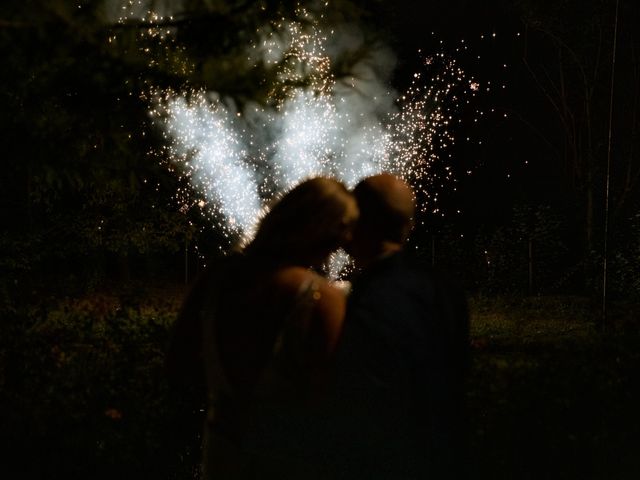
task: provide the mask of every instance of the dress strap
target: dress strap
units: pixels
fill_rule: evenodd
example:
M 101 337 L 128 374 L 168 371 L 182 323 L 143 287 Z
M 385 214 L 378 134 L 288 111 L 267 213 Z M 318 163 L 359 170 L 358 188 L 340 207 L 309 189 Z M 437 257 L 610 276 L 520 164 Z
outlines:
M 291 335 L 296 337 L 296 343 L 301 347 L 303 343 L 298 341 L 302 340 L 301 336 L 310 323 L 315 303 L 320 297 L 320 280 L 318 276 L 314 274 L 301 283 L 294 302 L 285 318 L 273 348 L 273 354 L 275 358 L 280 355 L 284 346 L 285 338 L 290 339 Z

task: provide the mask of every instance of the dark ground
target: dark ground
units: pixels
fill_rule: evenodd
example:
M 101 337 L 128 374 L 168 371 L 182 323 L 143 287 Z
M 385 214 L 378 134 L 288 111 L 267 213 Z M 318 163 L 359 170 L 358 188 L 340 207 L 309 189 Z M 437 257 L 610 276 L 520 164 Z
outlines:
M 619 330 L 627 328 L 627 333 L 598 334 L 593 327 L 593 311 L 588 302 L 577 298 L 536 298 L 510 304 L 495 301 L 475 303 L 473 321 L 474 363 L 470 380 L 469 399 L 473 461 L 475 470 L 481 478 L 523 479 L 560 478 L 626 479 L 640 478 L 640 412 L 638 408 L 640 396 L 640 358 L 637 329 L 632 334 L 630 325 L 618 325 Z
M 193 478 L 199 415 L 188 410 L 184 396 L 170 393 L 165 382 L 162 364 L 170 326 L 182 295 L 182 287 L 146 293 L 134 299 L 112 294 L 97 294 L 77 300 L 69 299 L 4 313 L 0 329 L 0 428 L 1 477 L 26 479 Z M 474 478 L 501 479 L 633 479 L 640 478 L 640 397 L 638 333 L 632 317 L 621 315 L 615 330 L 602 335 L 593 329 L 593 308 L 585 299 L 569 297 L 543 297 L 512 301 L 476 297 L 472 303 L 473 364 L 468 392 L 470 422 L 471 470 Z M 194 422 L 184 424 L 185 415 Z

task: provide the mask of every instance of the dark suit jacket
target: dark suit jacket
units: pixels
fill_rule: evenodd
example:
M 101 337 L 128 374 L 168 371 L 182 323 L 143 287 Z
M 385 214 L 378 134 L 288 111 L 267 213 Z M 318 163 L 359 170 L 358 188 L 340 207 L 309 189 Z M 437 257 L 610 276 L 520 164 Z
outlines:
M 355 280 L 348 305 L 343 336 L 336 355 L 333 430 L 330 441 L 334 449 L 337 477 L 380 479 L 425 478 L 458 478 L 464 475 L 460 467 L 463 463 L 463 377 L 468 364 L 468 317 L 465 297 L 451 282 L 429 270 L 404 252 L 380 259 Z

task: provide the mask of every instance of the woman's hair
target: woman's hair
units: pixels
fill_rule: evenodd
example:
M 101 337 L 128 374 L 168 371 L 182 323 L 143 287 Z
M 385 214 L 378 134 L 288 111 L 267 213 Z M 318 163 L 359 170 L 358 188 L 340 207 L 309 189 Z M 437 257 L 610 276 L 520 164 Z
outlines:
M 254 238 L 245 248 L 245 252 L 274 261 L 301 260 L 327 255 L 342 245 L 356 220 L 358 212 L 355 200 L 343 184 L 333 179 L 319 177 L 303 181 L 279 199 L 261 220 Z

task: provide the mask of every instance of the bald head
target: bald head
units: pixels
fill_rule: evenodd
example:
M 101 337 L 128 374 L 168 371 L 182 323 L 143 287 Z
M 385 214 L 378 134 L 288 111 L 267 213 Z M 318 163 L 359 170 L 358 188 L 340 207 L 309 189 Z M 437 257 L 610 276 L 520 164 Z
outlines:
M 372 240 L 387 241 L 401 243 L 405 241 L 410 231 L 415 210 L 414 196 L 410 187 L 400 179 L 390 174 L 385 173 L 366 178 L 357 185 L 353 192 L 357 200 L 360 211 L 360 226 Z

